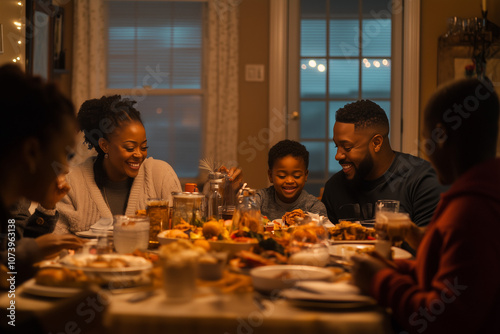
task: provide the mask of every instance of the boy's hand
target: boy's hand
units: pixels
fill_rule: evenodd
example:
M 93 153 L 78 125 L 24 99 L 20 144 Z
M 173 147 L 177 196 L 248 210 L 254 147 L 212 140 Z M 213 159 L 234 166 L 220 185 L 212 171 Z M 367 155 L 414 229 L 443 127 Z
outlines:
M 38 246 L 43 257 L 52 257 L 58 254 L 61 250 L 65 249 L 69 249 L 76 250 L 81 248 L 86 242 L 86 241 L 75 236 L 70 234 L 60 235 L 49 233 L 51 234 L 45 234 L 34 239 Z
M 55 209 L 56 203 L 58 202 L 69 192 L 70 188 L 69 184 L 66 181 L 65 176 L 66 175 L 62 174 L 57 177 L 55 181 L 49 188 L 43 201 L 39 202 L 41 206 L 46 209 L 51 210 Z

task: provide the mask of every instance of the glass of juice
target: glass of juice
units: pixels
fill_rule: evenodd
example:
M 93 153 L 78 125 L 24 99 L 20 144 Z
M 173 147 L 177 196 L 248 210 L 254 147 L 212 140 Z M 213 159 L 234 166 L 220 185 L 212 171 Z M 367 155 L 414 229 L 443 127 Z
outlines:
M 147 202 L 147 215 L 150 221 L 149 240 L 149 248 L 156 248 L 158 245 L 158 235 L 162 230 L 170 229 L 169 222 L 169 202 L 164 199 L 154 198 L 150 198 Z

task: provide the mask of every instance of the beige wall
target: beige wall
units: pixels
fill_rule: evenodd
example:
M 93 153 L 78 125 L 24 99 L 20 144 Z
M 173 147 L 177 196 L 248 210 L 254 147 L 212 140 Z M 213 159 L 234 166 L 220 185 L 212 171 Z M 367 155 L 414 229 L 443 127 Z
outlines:
M 3 45 L 4 53 L 0 53 L 0 65 L 8 63 L 13 63 L 13 59 L 19 57 L 22 59 L 20 64 L 24 70 L 25 51 L 24 44 L 24 29 L 18 30 L 14 24 L 15 21 L 18 21 L 24 18 L 24 7 L 20 7 L 17 3 L 19 1 L 9 0 L 0 0 L 0 22 L 3 26 Z M 19 40 L 23 41 L 21 45 L 17 43 Z
M 438 37 L 446 32 L 447 28 L 447 18 L 455 16 L 467 18 L 470 17 L 481 16 L 481 0 L 421 0 L 421 33 L 420 56 L 420 113 L 421 119 L 420 124 L 422 124 L 422 115 L 426 104 L 437 87 L 437 57 Z M 488 19 L 497 25 L 500 25 L 500 0 L 488 0 Z
M 239 58 L 239 108 L 238 161 L 244 172 L 244 179 L 252 188 L 261 188 L 267 186 L 267 165 L 268 139 L 267 134 L 269 114 L 269 83 L 268 78 L 269 68 L 269 17 L 270 13 L 269 0 L 247 0 L 240 3 Z M 265 64 L 265 82 L 245 82 L 245 64 Z

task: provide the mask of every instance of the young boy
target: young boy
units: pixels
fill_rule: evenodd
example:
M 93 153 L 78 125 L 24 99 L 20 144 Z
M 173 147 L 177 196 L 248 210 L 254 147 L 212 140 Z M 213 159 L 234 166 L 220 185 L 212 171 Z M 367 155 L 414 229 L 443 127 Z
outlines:
M 303 144 L 291 140 L 282 140 L 271 148 L 268 154 L 268 164 L 269 166 L 268 175 L 270 182 L 274 184 L 267 188 L 258 190 L 256 194 L 256 202 L 257 206 L 261 211 L 262 215 L 267 216 L 270 220 L 279 219 L 286 213 L 296 209 L 300 209 L 325 216 L 327 216 L 326 209 L 323 203 L 314 196 L 308 193 L 303 189 L 307 179 L 308 173 L 309 153 Z

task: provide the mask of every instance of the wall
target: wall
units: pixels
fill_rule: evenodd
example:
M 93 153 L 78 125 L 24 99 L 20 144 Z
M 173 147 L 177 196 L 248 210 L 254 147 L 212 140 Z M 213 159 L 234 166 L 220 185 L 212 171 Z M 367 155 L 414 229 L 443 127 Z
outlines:
M 267 186 L 267 155 L 268 149 L 267 134 L 269 114 L 269 83 L 268 79 L 269 67 L 269 19 L 270 11 L 269 0 L 244 0 L 240 2 L 239 61 L 239 110 L 238 161 L 244 173 L 244 181 L 254 188 L 262 188 Z M 245 82 L 245 64 L 265 64 L 265 82 Z
M 21 60 L 20 64 L 24 70 L 25 51 L 24 44 L 24 29 L 18 30 L 14 24 L 15 21 L 19 21 L 25 17 L 24 6 L 18 6 L 18 0 L 0 0 L 0 22 L 3 26 L 3 44 L 4 54 L 0 53 L 0 65 L 8 63 L 13 63 L 13 59 L 19 56 Z M 23 44 L 17 44 L 20 39 Z
M 472 17 L 481 17 L 481 0 L 421 0 L 421 33 L 420 56 L 420 124 L 422 124 L 423 111 L 427 102 L 435 91 L 437 87 L 437 59 L 438 37 L 447 31 L 447 18 L 456 16 L 465 18 Z M 500 27 L 500 0 L 489 0 L 487 4 L 488 12 L 488 19 Z M 420 126 L 421 131 L 423 126 Z

